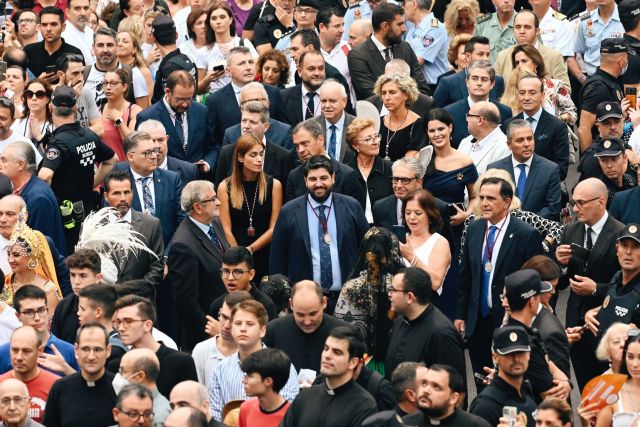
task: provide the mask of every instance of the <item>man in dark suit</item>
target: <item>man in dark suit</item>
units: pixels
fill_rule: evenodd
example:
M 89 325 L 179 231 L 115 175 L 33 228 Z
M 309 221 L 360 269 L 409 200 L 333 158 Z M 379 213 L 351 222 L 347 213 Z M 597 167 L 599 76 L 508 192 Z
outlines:
M 479 201 L 483 217 L 471 223 L 467 230 L 467 237 L 462 250 L 457 311 L 454 323 L 459 332 L 468 338 L 470 358 L 475 372 L 483 372 L 483 367 L 492 366 L 490 346 L 494 329 L 500 326 L 504 315 L 504 310 L 501 305 L 500 296 L 503 292 L 505 276 L 521 268 L 522 264 L 533 256 L 542 253 L 541 237 L 538 231 L 509 213 L 509 207 L 513 198 L 512 186 L 500 178 L 485 178 L 480 186 Z
M 213 139 L 216 146 L 220 148 L 225 130 L 240 123 L 241 116 L 240 107 L 240 100 L 241 91 L 245 86 L 255 80 L 255 62 L 248 48 L 241 46 L 230 49 L 227 61 L 227 71 L 231 78 L 231 82 L 207 97 L 206 106 L 208 111 L 207 122 Z M 271 117 L 280 120 L 281 97 L 278 89 L 269 85 L 264 86 L 268 96 Z M 260 99 L 248 98 L 244 101 Z
M 33 229 L 40 231 L 46 236 L 51 237 L 57 249 L 64 257 L 67 253 L 67 249 L 59 205 L 55 195 L 49 186 L 36 175 L 37 167 L 34 146 L 30 143 L 19 141 L 7 145 L 2 152 L 0 159 L 3 166 L 3 173 L 11 182 L 14 192 L 22 197 L 25 203 L 29 214 L 27 218 L 27 225 Z
M 278 145 L 271 143 L 266 136 L 266 132 L 270 126 L 268 105 L 259 101 L 251 101 L 243 104 L 241 126 L 243 135 L 251 134 L 259 141 L 263 142 L 265 148 L 263 162 L 263 170 L 269 175 L 277 179 L 282 183 L 286 183 L 292 163 L 291 158 L 291 153 L 282 147 Z M 231 144 L 222 147 L 216 168 L 214 180 L 216 186 L 226 178 L 231 175 L 234 159 L 235 146 L 236 140 Z
M 207 110 L 200 104 L 192 101 L 195 91 L 195 84 L 191 75 L 183 70 L 177 70 L 172 73 L 167 80 L 165 95 L 162 99 L 143 111 L 137 116 L 136 129 L 146 120 L 153 119 L 160 121 L 169 135 L 168 152 L 171 156 L 197 165 L 201 173 L 208 174 L 215 166 L 219 147 L 215 146 L 210 133 L 210 129 L 206 126 Z
M 142 123 L 138 128 L 138 130 L 149 133 L 153 141 L 159 149 L 157 162 L 159 169 L 168 170 L 178 173 L 182 183 L 184 185 L 191 181 L 199 178 L 200 173 L 196 164 L 185 161 L 172 156 L 168 156 L 168 141 L 169 137 L 163 124 L 159 120 L 150 119 Z
M 635 187 L 631 189 L 616 193 L 609 209 L 609 213 L 616 219 L 625 224 L 635 223 L 636 224 L 640 223 L 640 187 Z
M 321 111 L 320 106 L 320 98 L 318 91 L 325 80 L 325 60 L 321 53 L 317 51 L 307 51 L 301 55 L 298 64 L 298 69 L 301 79 L 301 83 L 289 88 L 285 89 L 281 92 L 283 105 L 283 110 L 282 112 L 284 121 L 293 127 L 302 121 L 310 119 L 320 115 Z
M 334 173 L 333 162 L 324 155 L 317 155 L 310 158 L 304 167 L 304 181 L 308 192 L 296 198 L 283 206 L 275 226 L 271 245 L 269 274 L 285 274 L 293 283 L 303 280 L 312 280 L 321 284 L 329 300 L 328 313 L 332 314 L 342 286 L 350 274 L 358 255 L 360 242 L 368 228 L 368 224 L 361 207 L 357 201 L 333 191 Z
M 167 247 L 175 231 L 186 215 L 180 207 L 180 194 L 182 187 L 179 175 L 171 171 L 157 168 L 157 149 L 149 134 L 139 131 L 134 131 L 124 140 L 124 150 L 128 161 L 119 163 L 115 166 L 113 170 L 124 170 L 129 173 L 133 192 L 133 200 L 131 206 L 136 211 L 147 213 L 159 219 L 162 229 L 165 247 Z
M 523 112 L 517 115 L 512 119 L 524 119 L 530 122 L 534 131 L 535 143 L 535 153 L 557 164 L 560 169 L 560 178 L 562 182 L 567 175 L 569 160 L 569 137 L 566 123 L 547 112 L 541 107 L 544 99 L 544 83 L 538 76 L 526 76 L 518 82 L 518 102 Z M 505 131 L 509 124 L 508 120 L 503 122 L 502 129 Z
M 465 98 L 470 94 L 466 83 L 467 77 L 467 69 L 464 70 L 442 78 L 438 83 L 435 91 L 433 97 L 435 107 L 443 108 L 448 105 Z M 468 65 L 479 60 L 490 61 L 490 44 L 489 39 L 483 36 L 473 36 L 465 45 L 464 52 Z M 489 94 L 489 100 L 494 102 L 500 99 L 504 91 L 504 80 L 501 76 L 497 75 L 495 79 L 495 84 Z
M 356 117 L 345 112 L 345 110 L 348 100 L 348 96 L 342 85 L 338 82 L 334 80 L 328 80 L 323 83 L 318 92 L 320 97 L 321 109 L 322 114 L 312 119 L 322 126 L 323 131 L 323 135 L 327 145 L 327 152 L 331 158 L 343 162 L 345 155 L 350 149 L 347 143 L 347 128 Z
M 163 279 L 164 265 L 164 245 L 161 226 L 158 218 L 130 209 L 133 198 L 133 193 L 129 174 L 125 171 L 111 171 L 104 180 L 105 191 L 104 196 L 108 206 L 117 209 L 123 219 L 131 224 L 131 227 L 145 243 L 150 252 L 139 250 L 136 255 L 131 255 L 123 259 L 118 257 L 118 277 L 116 286 L 119 296 L 132 293 L 155 301 L 156 289 Z
M 375 9 L 372 14 L 372 22 L 374 33 L 364 42 L 353 49 L 348 56 L 348 63 L 354 89 L 358 100 L 363 100 L 373 95 L 373 87 L 378 77 L 384 73 L 385 64 L 395 58 L 403 59 L 408 63 L 411 69 L 411 77 L 417 82 L 420 92 L 428 94 L 428 86 L 416 56 L 409 44 L 402 40 L 402 35 L 406 30 L 403 8 L 393 4 L 385 3 Z
M 543 342 L 550 360 L 554 362 L 557 367 L 570 379 L 570 369 L 571 365 L 570 354 L 570 347 L 565 329 L 560 320 L 548 309 L 543 306 L 539 309 L 537 314 L 534 319 L 531 327 L 537 329 L 540 333 Z
M 208 338 L 205 329 L 207 322 L 206 316 L 212 301 L 226 292 L 219 270 L 222 265 L 222 255 L 229 246 L 219 219 L 219 204 L 213 184 L 207 181 L 196 180 L 186 185 L 181 195 L 182 207 L 188 216 L 183 220 L 174 236 L 168 257 L 168 271 L 167 280 L 174 292 L 178 316 L 180 339 L 183 350 L 189 351 L 198 343 Z
M 558 165 L 534 153 L 535 145 L 533 131 L 529 122 L 521 119 L 511 121 L 507 130 L 507 143 L 512 154 L 488 165 L 487 169 L 496 168 L 508 171 L 516 185 L 516 196 L 521 200 L 521 210 L 533 212 L 544 218 L 558 221 L 561 207 L 561 193 L 559 169 Z
M 495 86 L 495 71 L 489 62 L 485 61 L 476 61 L 469 66 L 467 72 L 466 84 L 469 92 L 468 96 L 449 105 L 443 108 L 453 116 L 453 133 L 451 137 L 451 143 L 454 148 L 457 148 L 462 140 L 469 135 L 467 120 L 467 114 L 470 111 L 471 103 L 485 101 L 489 101 L 490 90 Z M 511 108 L 499 102 L 493 102 L 498 108 L 502 122 L 512 117 Z
M 608 284 L 612 277 L 619 269 L 615 245 L 618 234 L 625 226 L 606 212 L 608 193 L 605 184 L 596 178 L 589 178 L 577 184 L 573 192 L 573 209 L 577 216 L 577 220 L 566 227 L 556 250 L 556 260 L 563 269 L 563 274 L 558 284 L 559 289 L 571 288 L 567 305 L 566 328 L 580 328 L 585 323 L 584 316 L 589 309 L 602 304 L 607 292 Z M 578 384 L 581 390 L 593 376 L 593 372 L 598 372 L 602 369 L 595 357 L 596 340 L 594 335 L 587 331 L 582 335 L 582 339 L 571 346 L 571 357 Z
M 287 180 L 286 189 L 285 200 L 289 201 L 308 192 L 307 186 L 305 183 L 305 163 L 313 156 L 321 155 L 328 157 L 325 146 L 322 128 L 316 121 L 308 120 L 299 124 L 293 129 L 292 134 L 293 142 L 297 152 L 299 160 L 304 163 L 291 171 Z M 332 166 L 332 170 L 335 175 L 332 183 L 334 192 L 350 196 L 359 201 L 364 200 L 366 190 L 358 178 L 355 171 L 351 168 L 334 159 L 330 159 Z
M 418 98 L 409 108 L 421 117 L 426 117 L 433 104 L 433 100 L 430 96 L 423 93 L 419 93 Z M 400 58 L 396 58 L 388 62 L 385 67 L 385 74 L 401 74 L 409 76 L 411 70 L 407 62 Z M 380 112 L 384 106 L 384 105 L 380 96 L 376 95 L 373 95 L 365 100 L 372 103 Z

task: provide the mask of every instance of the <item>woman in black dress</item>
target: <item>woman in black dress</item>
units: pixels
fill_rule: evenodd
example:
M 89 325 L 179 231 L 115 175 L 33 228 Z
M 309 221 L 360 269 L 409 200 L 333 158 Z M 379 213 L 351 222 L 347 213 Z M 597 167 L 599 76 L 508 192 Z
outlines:
M 282 185 L 278 180 L 267 175 L 263 172 L 264 145 L 251 134 L 240 136 L 235 146 L 233 167 L 231 176 L 220 183 L 217 193 L 221 203 L 220 210 L 220 218 L 227 239 L 231 246 L 243 245 L 253 253 L 257 282 L 268 273 L 269 255 L 269 248 L 274 227 L 282 205 L 283 195 Z

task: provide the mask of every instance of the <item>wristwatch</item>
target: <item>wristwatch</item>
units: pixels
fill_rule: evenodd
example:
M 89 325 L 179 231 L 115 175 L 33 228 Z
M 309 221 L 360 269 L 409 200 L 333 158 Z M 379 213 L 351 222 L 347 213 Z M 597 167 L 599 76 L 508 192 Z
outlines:
M 116 119 L 114 123 L 116 127 L 118 127 L 122 125 L 123 124 L 123 120 L 121 118 L 117 118 L 119 119 Z

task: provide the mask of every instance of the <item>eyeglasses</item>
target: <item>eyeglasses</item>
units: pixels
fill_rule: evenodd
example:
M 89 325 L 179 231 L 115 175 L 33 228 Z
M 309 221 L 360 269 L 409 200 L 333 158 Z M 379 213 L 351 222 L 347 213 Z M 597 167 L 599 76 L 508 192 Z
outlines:
M 24 93 L 26 99 L 30 99 L 34 97 L 34 94 L 37 99 L 42 99 L 46 97 L 47 95 L 46 91 L 42 90 L 35 91 L 35 92 L 31 90 L 25 90 Z
M 596 200 L 600 198 L 601 197 L 597 197 L 587 200 L 572 200 L 569 202 L 571 206 L 576 206 L 579 208 L 583 208 L 585 204 Z
M 34 318 L 37 313 L 38 317 L 42 317 L 46 316 L 48 312 L 48 308 L 46 307 L 41 307 L 35 310 L 32 309 L 20 311 L 20 314 L 28 318 Z
M 467 119 L 471 117 L 480 118 L 483 116 L 475 114 L 467 113 L 466 116 Z
M 120 81 L 104 81 L 103 84 L 104 87 L 114 87 L 118 85 L 124 83 Z
M 369 145 L 371 145 L 375 143 L 379 143 L 381 139 L 380 135 L 375 135 L 362 139 L 356 141 L 359 143 L 363 143 Z
M 159 153 L 160 153 L 160 149 L 159 148 L 156 148 L 148 150 L 141 152 L 130 152 L 133 153 L 138 153 L 142 155 L 146 158 L 150 158 L 153 157 Z
M 183 104 L 186 103 L 191 104 L 191 103 L 193 99 L 192 97 L 188 98 L 182 98 L 173 96 L 173 94 L 171 94 L 172 98 L 179 104 Z
M 15 406 L 18 406 L 29 401 L 30 397 L 15 396 L 13 397 L 6 397 L 1 399 L 0 402 L 0 406 L 6 407 L 11 405 L 9 404 L 14 403 Z
M 99 347 L 83 346 L 78 348 L 78 352 L 85 354 L 89 354 L 92 352 L 97 355 L 100 355 L 107 351 L 105 347 Z
M 235 269 L 222 268 L 219 270 L 222 278 L 224 278 L 229 277 L 231 274 L 235 280 L 239 279 L 246 273 L 250 271 L 251 270 Z
M 142 413 L 140 413 L 136 411 L 128 411 L 120 410 L 121 413 L 126 415 L 129 419 L 133 421 L 138 420 L 141 416 L 145 419 L 150 419 L 154 416 L 154 412 L 152 411 L 146 411 Z
M 17 21 L 18 25 L 24 25 L 34 23 L 38 22 L 37 21 L 36 19 L 28 18 L 22 18 Z
M 212 198 L 203 200 L 198 202 L 198 203 L 203 204 L 210 202 L 214 202 L 218 200 L 217 196 L 215 196 Z
M 414 180 L 418 178 L 412 177 L 392 177 L 391 180 L 392 184 L 396 184 L 400 183 L 405 186 L 409 184 Z
M 389 286 L 387 290 L 387 293 L 391 294 L 395 292 L 407 293 L 411 291 L 404 290 L 398 289 L 397 289 L 392 286 Z
M 317 13 L 317 10 L 312 8 L 295 7 L 294 12 L 296 12 L 300 14 L 313 14 Z
M 112 322 L 114 329 L 119 330 L 117 329 L 123 328 L 127 329 L 128 328 L 135 322 L 143 322 L 147 320 L 148 319 L 135 319 L 125 318 L 123 319 L 119 319 L 115 320 Z

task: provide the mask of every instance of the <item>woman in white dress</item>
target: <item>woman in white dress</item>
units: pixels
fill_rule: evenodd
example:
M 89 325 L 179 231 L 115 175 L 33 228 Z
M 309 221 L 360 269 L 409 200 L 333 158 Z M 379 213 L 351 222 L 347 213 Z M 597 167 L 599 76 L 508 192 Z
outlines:
M 442 227 L 442 221 L 434 198 L 428 190 L 418 189 L 408 194 L 403 203 L 404 220 L 407 230 L 406 243 L 400 243 L 400 250 L 406 265 L 418 267 L 429 273 L 432 283 L 432 290 L 439 295 L 442 293 L 442 286 L 451 262 L 451 255 L 449 242 L 437 232 Z

